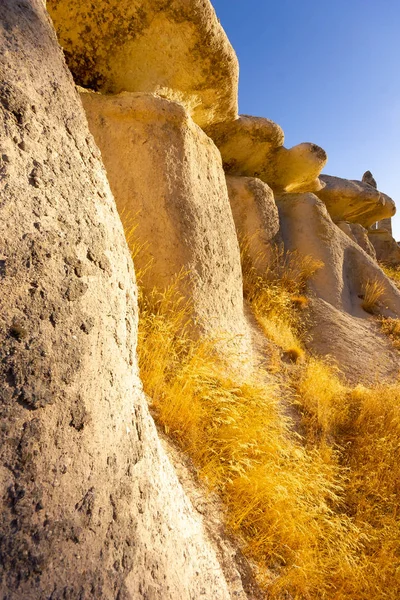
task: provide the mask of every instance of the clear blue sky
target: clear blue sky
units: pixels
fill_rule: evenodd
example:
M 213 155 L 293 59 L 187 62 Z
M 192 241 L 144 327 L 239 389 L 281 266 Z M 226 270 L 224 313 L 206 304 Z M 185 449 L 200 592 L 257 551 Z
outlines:
M 241 113 L 267 117 L 281 125 L 286 135 L 285 145 L 290 146 L 307 141 L 317 143 L 327 151 L 329 158 L 325 173 L 351 179 L 360 179 L 366 170 L 370 170 L 377 181 L 379 189 L 392 197 L 397 203 L 399 212 L 394 219 L 395 237 L 400 240 L 400 0 L 211 0 L 237 54 L 240 62 L 240 81 L 239 100 Z

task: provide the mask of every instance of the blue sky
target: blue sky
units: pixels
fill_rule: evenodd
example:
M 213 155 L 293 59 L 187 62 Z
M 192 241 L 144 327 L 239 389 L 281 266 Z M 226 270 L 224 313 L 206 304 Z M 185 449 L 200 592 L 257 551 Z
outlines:
M 307 141 L 317 143 L 327 151 L 329 158 L 325 173 L 351 179 L 360 179 L 366 170 L 371 170 L 378 183 L 379 189 L 392 197 L 397 202 L 399 214 L 394 218 L 395 237 L 400 240 L 400 0 L 211 0 L 239 58 L 240 66 L 240 80 L 239 99 L 241 113 L 268 117 L 283 127 L 286 137 L 285 145 L 290 146 Z

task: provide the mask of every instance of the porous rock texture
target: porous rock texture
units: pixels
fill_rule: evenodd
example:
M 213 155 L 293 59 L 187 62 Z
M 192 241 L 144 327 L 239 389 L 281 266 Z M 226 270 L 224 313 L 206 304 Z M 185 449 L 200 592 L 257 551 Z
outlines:
M 390 197 L 384 194 L 371 185 L 361 181 L 351 180 L 325 175 L 321 175 L 320 179 L 325 183 L 325 187 L 317 192 L 318 197 L 323 200 L 333 221 L 347 221 L 351 223 L 357 223 L 367 228 L 382 219 L 392 217 L 396 211 L 395 203 Z
M 227 176 L 226 180 L 232 212 L 238 237 L 246 251 L 252 264 L 260 273 L 265 272 L 271 260 L 273 249 L 273 245 L 277 240 L 277 236 L 279 229 L 279 216 L 273 193 L 269 186 L 256 178 Z
M 382 286 L 384 291 L 380 304 L 380 310 L 385 316 L 400 317 L 400 292 L 385 275 L 375 261 L 333 223 L 323 202 L 313 194 L 292 195 L 288 194 L 277 199 L 281 225 L 281 233 L 287 250 L 297 250 L 302 256 L 310 256 L 324 263 L 324 267 L 317 271 L 310 282 L 310 290 L 315 297 L 312 303 L 308 346 L 319 354 L 331 356 L 338 364 L 346 376 L 354 382 L 370 382 L 378 379 L 397 375 L 399 367 L 397 354 L 386 337 L 381 334 L 375 321 L 361 308 L 366 282 L 378 281 Z
M 242 593 L 237 587 L 231 594 L 215 554 L 160 445 L 139 385 L 135 356 L 137 308 L 133 266 L 98 151 L 87 128 L 84 114 L 41 0 L 2 0 L 0 7 L 0 111 L 3 125 L 0 131 L 0 224 L 1 334 L 0 441 L 0 598 L 12 600 L 102 599 L 106 600 L 215 598 L 224 600 Z
M 284 136 L 283 131 L 276 123 L 264 118 L 241 115 L 237 120 L 218 123 L 207 128 L 207 133 L 215 142 L 221 152 L 226 173 L 230 175 L 238 175 L 259 178 L 270 186 L 276 192 L 311 192 L 320 190 L 322 185 L 318 177 L 326 163 L 327 156 L 324 150 L 315 144 L 303 143 L 289 149 L 283 148 Z
M 68 64 L 78 84 L 107 93 L 132 92 L 153 92 L 183 103 L 197 124 L 204 127 L 216 122 L 237 117 L 238 72 L 238 62 L 235 54 L 209 0 L 100 0 L 96 2 L 89 0 L 47 0 L 47 7 L 54 21 L 60 42 L 64 48 Z
M 380 228 L 370 230 L 368 234 L 369 240 L 373 247 L 378 261 L 390 266 L 396 267 L 400 265 L 400 248 L 398 244 L 391 234 L 387 229 Z
M 144 272 L 142 279 L 144 288 L 149 292 L 154 286 L 161 290 L 172 284 L 180 272 L 187 274 L 179 283 L 180 290 L 191 303 L 195 319 L 200 329 L 210 334 L 228 333 L 246 338 L 247 329 L 243 311 L 242 279 L 239 248 L 219 152 L 211 140 L 193 121 L 181 105 L 153 95 L 126 93 L 110 96 L 83 91 L 81 96 L 91 130 L 101 151 L 111 186 L 119 210 L 132 217 L 136 224 L 135 237 L 139 246 L 144 245 L 144 249 L 135 260 L 136 268 L 144 270 L 151 259 L 151 268 Z

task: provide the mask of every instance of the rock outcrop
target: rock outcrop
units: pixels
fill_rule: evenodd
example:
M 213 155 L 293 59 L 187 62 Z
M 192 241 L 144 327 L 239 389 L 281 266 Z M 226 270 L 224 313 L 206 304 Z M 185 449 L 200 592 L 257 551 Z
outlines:
M 325 204 L 328 211 L 334 222 L 345 221 L 352 223 L 357 223 L 367 228 L 382 219 L 391 217 L 395 214 L 396 210 L 394 201 L 388 196 L 380 192 L 374 187 L 367 183 L 360 181 L 344 179 L 327 175 L 321 175 L 320 179 L 326 185 L 322 189 L 316 192 L 318 196 Z
M 279 216 L 272 190 L 260 180 L 255 178 L 227 176 L 227 183 L 230 202 L 237 233 L 239 239 L 245 247 L 253 266 L 261 273 L 265 272 L 271 259 L 272 247 L 279 230 Z
M 238 119 L 217 124 L 207 128 L 207 132 L 220 149 L 226 173 L 230 175 L 253 177 L 259 178 L 270 186 L 274 191 L 295 193 L 320 190 L 322 185 L 318 177 L 326 163 L 327 156 L 324 150 L 315 144 L 304 143 L 289 149 L 283 148 L 284 136 L 282 129 L 275 123 L 265 118 L 242 115 Z
M 314 304 L 317 308 L 311 311 L 315 326 L 311 327 L 309 345 L 312 350 L 324 355 L 331 355 L 338 363 L 347 376 L 355 381 L 368 380 L 398 374 L 398 356 L 393 351 L 388 341 L 380 333 L 377 326 L 362 308 L 362 301 L 366 283 L 376 281 L 382 286 L 383 292 L 380 302 L 380 309 L 383 314 L 393 317 L 400 316 L 400 293 L 372 258 L 368 255 L 333 223 L 323 202 L 311 193 L 301 195 L 284 195 L 277 200 L 280 216 L 282 236 L 287 250 L 297 250 L 301 255 L 310 256 L 324 263 L 324 267 L 316 272 L 310 284 L 310 289 L 316 299 Z M 339 324 L 335 333 L 335 322 Z M 353 347 L 357 343 L 357 352 Z
M 162 0 L 112 0 L 93 2 L 89 0 L 47 0 L 47 6 L 55 24 L 60 42 L 65 50 L 67 61 L 77 84 L 107 93 L 118 93 L 122 91 L 156 93 L 184 105 L 196 123 L 203 127 L 219 121 L 237 118 L 238 72 L 238 62 L 235 54 L 209 0 L 176 0 L 169 2 Z
M 144 287 L 149 291 L 154 287 L 161 289 L 168 287 L 180 272 L 188 274 L 180 283 L 182 293 L 192 304 L 195 318 L 200 328 L 209 334 L 225 332 L 233 335 L 246 336 L 246 325 L 243 313 L 242 281 L 239 248 L 219 152 L 211 140 L 192 120 L 181 105 L 152 95 L 124 93 L 113 97 L 84 91 L 81 95 L 92 133 L 101 150 L 109 179 L 119 210 L 132 215 L 137 225 L 135 236 L 139 245 L 146 245 L 142 257 L 139 253 L 135 260 L 136 269 L 145 270 L 147 262 L 151 258 L 151 267 L 142 277 Z
M 374 248 L 377 260 L 382 263 L 391 266 L 396 267 L 400 265 L 400 247 L 391 234 L 387 229 L 382 228 L 370 230 L 368 234 L 369 240 L 373 247 Z
M 0 527 L 0 597 L 9 600 L 28 600 L 72 598 L 121 599 L 158 598 L 173 600 L 205 597 L 224 600 L 244 594 L 239 585 L 230 591 L 216 556 L 159 443 L 139 383 L 135 356 L 137 309 L 134 270 L 100 156 L 87 127 L 82 107 L 41 0 L 3 0 L 0 6 L 0 43 L 3 59 L 0 64 L 1 159 L 0 246 L 1 305 L 0 470 L 1 498 Z
M 339 228 L 355 242 L 372 258 L 375 260 L 377 259 L 375 249 L 370 240 L 368 236 L 368 230 L 363 227 L 357 223 L 350 223 L 343 221 L 339 221 L 337 224 Z

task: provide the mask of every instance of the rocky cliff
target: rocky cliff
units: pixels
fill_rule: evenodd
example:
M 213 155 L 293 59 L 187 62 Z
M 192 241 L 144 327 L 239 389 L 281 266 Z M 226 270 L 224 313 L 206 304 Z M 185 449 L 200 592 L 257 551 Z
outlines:
M 285 148 L 283 129 L 265 117 L 238 115 L 238 68 L 236 56 L 208 0 L 146 0 L 99 2 L 68 0 L 47 0 L 47 12 L 41 0 L 3 0 L 0 9 L 0 109 L 3 121 L 0 137 L 0 244 L 1 344 L 0 545 L 0 596 L 5 599 L 207 599 L 256 598 L 260 594 L 240 549 L 257 555 L 243 530 L 232 546 L 219 522 L 219 534 L 210 535 L 210 523 L 193 507 L 188 482 L 179 482 L 170 454 L 161 443 L 147 404 L 160 401 L 144 395 L 137 357 L 139 308 L 135 269 L 140 273 L 141 297 L 152 297 L 158 310 L 172 286 L 185 306 L 186 322 L 174 333 L 172 344 L 179 345 L 189 328 L 192 344 L 219 340 L 209 355 L 222 354 L 221 371 L 243 383 L 236 365 L 245 363 L 259 385 L 274 382 L 272 394 L 285 397 L 302 376 L 295 365 L 298 355 L 259 321 L 248 282 L 276 298 L 290 260 L 296 262 L 283 307 L 297 325 L 301 306 L 307 306 L 299 326 L 305 351 L 328 360 L 339 369 L 342 385 L 395 381 L 399 370 L 399 349 L 375 316 L 395 324 L 400 316 L 400 291 L 381 268 L 381 263 L 400 265 L 400 250 L 384 223 L 395 214 L 395 202 L 379 190 L 370 172 L 359 182 L 321 174 L 328 158 L 324 150 L 312 142 Z M 228 405 L 215 373 L 196 380 L 194 397 L 201 395 L 205 378 L 222 403 L 214 421 L 222 420 Z M 120 219 L 133 222 L 136 251 L 133 264 Z M 284 565 L 277 556 L 269 565 L 271 582 L 278 579 Z M 198 360 L 192 349 L 174 355 L 174 366 L 189 359 Z M 249 389 L 229 382 L 231 395 L 246 398 Z M 260 455 L 252 439 L 243 464 Z M 311 266 L 306 280 L 293 273 L 306 263 Z M 170 385 L 173 370 L 165 370 L 161 389 Z M 180 433 L 164 421 L 164 430 L 176 440 Z M 277 368 L 264 371 L 278 352 Z M 304 449 L 296 448 L 290 460 L 299 460 Z M 243 465 L 231 472 L 231 486 Z M 282 385 L 283 376 L 293 377 L 289 386 Z M 164 350 L 160 342 L 150 360 Z

